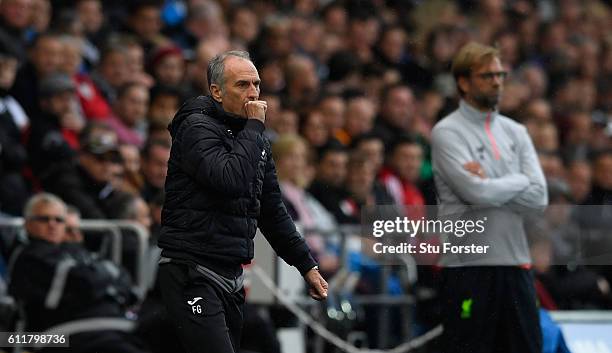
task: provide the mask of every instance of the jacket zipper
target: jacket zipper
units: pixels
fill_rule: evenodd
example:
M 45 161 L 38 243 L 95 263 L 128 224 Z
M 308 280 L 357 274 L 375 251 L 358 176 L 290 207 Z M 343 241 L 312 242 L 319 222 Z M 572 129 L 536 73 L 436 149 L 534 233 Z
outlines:
M 492 147 L 495 160 L 499 160 L 500 158 L 500 153 L 495 139 L 492 133 L 490 125 L 491 119 L 491 114 L 490 111 L 487 115 L 485 122 L 485 130 L 490 142 Z

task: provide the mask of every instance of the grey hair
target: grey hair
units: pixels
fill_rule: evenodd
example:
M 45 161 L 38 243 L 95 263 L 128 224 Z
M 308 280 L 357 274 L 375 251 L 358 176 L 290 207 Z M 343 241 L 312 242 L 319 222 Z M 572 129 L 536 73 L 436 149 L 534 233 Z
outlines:
M 207 70 L 207 76 L 209 87 L 213 84 L 215 84 L 219 86 L 222 91 L 225 85 L 224 74 L 224 61 L 228 56 L 232 56 L 244 59 L 252 62 L 249 53 L 245 51 L 233 50 L 216 55 L 213 59 L 210 60 Z
M 33 211 L 36 206 L 41 203 L 48 204 L 57 204 L 61 206 L 66 210 L 67 206 L 62 199 L 55 195 L 50 193 L 43 192 L 35 195 L 30 198 L 27 202 L 25 206 L 23 211 L 23 215 L 26 220 L 33 216 Z
M 141 201 L 141 197 L 136 196 L 131 198 L 130 198 L 123 207 L 121 214 L 121 219 L 133 220 L 136 218 L 137 214 L 137 204 L 140 199 Z

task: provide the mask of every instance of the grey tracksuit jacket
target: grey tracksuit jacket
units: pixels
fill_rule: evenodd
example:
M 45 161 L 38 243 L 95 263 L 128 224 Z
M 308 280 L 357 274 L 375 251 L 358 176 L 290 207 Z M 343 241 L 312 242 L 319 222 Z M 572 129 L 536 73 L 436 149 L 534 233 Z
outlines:
M 461 237 L 447 233 L 446 241 L 458 245 L 488 245 L 487 254 L 443 254 L 439 263 L 443 266 L 500 266 L 527 265 L 531 263 L 523 222 L 523 216 L 544 210 L 548 202 L 546 182 L 534 147 L 525 127 L 509 118 L 495 112 L 483 113 L 462 100 L 458 109 L 437 123 L 432 132 L 432 157 L 434 177 L 440 205 L 439 216 L 456 219 L 484 220 L 484 232 L 480 234 L 471 233 Z M 463 164 L 474 160 L 481 165 L 486 175 L 485 180 L 473 175 L 464 169 Z

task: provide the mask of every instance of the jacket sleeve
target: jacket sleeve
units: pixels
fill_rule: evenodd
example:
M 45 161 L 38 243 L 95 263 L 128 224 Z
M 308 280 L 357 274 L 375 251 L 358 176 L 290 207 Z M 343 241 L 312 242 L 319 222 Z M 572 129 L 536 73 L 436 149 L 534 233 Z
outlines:
M 9 289 L 9 293 L 17 299 L 29 303 L 43 303 L 51 285 L 51 281 L 54 275 L 55 269 L 55 264 L 50 261 L 53 259 L 45 258 L 40 258 L 32 256 L 24 252 L 18 256 L 15 262 L 13 270 L 10 274 Z
M 261 133 L 265 127 L 260 121 L 251 119 L 246 123 L 245 128 L 238 133 L 235 139 L 231 140 L 222 138 L 220 130 L 204 119 L 186 119 L 178 132 L 176 139 L 180 145 L 182 169 L 199 183 L 230 196 L 240 196 L 249 191 L 249 182 L 254 178 L 258 161 L 263 150 L 263 140 Z
M 498 178 L 488 178 L 483 179 L 473 175 L 464 169 L 463 165 L 474 160 L 468 149 L 467 144 L 455 131 L 443 128 L 437 128 L 432 131 L 432 159 L 434 171 L 460 198 L 471 205 L 490 206 L 500 206 L 512 199 L 527 187 L 529 183 L 528 177 L 520 173 L 508 174 Z
M 529 180 L 529 186 L 508 202 L 509 206 L 527 211 L 532 210 L 538 210 L 543 211 L 548 203 L 548 196 L 546 180 L 534 147 L 532 142 L 525 128 L 522 126 L 519 135 L 519 146 L 520 170 Z
M 274 250 L 286 263 L 297 268 L 302 275 L 303 275 L 318 264 L 314 260 L 304 239 L 297 230 L 293 221 L 289 215 L 285 206 L 282 201 L 281 193 L 277 178 L 274 162 L 271 156 L 266 166 L 262 191 L 261 204 L 261 213 L 258 221 L 260 229 Z

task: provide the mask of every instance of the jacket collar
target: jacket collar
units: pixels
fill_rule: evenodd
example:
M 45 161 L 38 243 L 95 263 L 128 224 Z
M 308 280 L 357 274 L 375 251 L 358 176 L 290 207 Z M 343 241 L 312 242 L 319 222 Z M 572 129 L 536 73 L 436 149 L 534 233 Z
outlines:
M 493 111 L 487 112 L 483 112 L 474 107 L 462 99 L 459 104 L 459 110 L 462 115 L 472 121 L 479 122 L 484 122 L 490 114 L 491 121 L 495 120 L 495 119 L 499 113 L 497 109 Z
M 238 115 L 225 111 L 222 105 L 216 101 L 210 96 L 205 96 L 209 100 L 210 108 L 210 116 L 220 121 L 227 126 L 233 129 L 236 128 L 242 128 L 247 123 L 248 119 Z

